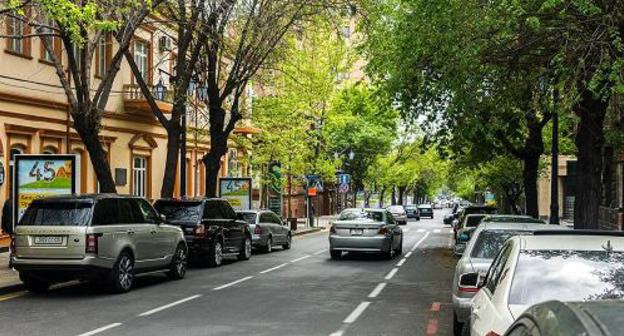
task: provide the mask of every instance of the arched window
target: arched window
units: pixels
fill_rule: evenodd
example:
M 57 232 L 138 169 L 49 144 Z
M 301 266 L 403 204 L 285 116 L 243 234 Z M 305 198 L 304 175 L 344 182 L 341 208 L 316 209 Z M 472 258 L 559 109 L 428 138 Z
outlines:
M 57 149 L 51 146 L 48 146 L 43 149 L 43 154 L 51 155 L 52 154 L 57 154 Z

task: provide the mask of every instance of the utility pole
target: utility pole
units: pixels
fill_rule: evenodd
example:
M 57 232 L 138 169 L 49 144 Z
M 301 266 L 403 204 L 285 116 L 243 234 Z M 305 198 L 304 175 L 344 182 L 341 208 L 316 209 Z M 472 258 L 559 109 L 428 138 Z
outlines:
M 559 224 L 559 199 L 558 176 L 558 126 L 558 113 L 557 106 L 559 98 L 559 93 L 558 89 L 554 89 L 553 94 L 553 105 L 552 120 L 553 124 L 552 131 L 551 165 L 551 193 L 550 216 L 549 224 Z
M 186 107 L 181 117 L 181 126 L 182 130 L 181 135 L 180 158 L 180 194 L 181 198 L 187 197 L 187 166 L 186 162 L 187 144 L 187 134 L 186 111 Z

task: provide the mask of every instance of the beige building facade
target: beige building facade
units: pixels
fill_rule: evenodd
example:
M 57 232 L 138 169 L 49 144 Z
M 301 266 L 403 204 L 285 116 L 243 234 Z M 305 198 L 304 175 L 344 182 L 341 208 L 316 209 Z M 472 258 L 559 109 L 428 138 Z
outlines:
M 88 193 L 98 192 L 98 184 L 87 152 L 84 145 L 74 129 L 68 110 L 67 98 L 62 89 L 54 67 L 49 61 L 41 41 L 35 37 L 21 40 L 0 39 L 0 156 L 6 172 L 5 182 L 0 188 L 0 205 L 11 196 L 12 157 L 16 154 L 76 154 L 79 158 L 80 171 L 79 192 Z M 139 195 L 151 199 L 159 198 L 167 147 L 166 132 L 153 115 L 146 101 L 134 83 L 135 79 L 127 63 L 124 61 L 114 83 L 111 95 L 103 115 L 100 138 L 108 157 L 119 193 Z M 131 47 L 136 62 L 149 84 L 166 88 L 169 84 L 169 75 L 174 73 L 175 45 L 169 36 L 152 27 L 146 26 L 137 31 Z M 190 131 L 188 135 L 187 170 L 187 194 L 191 196 L 204 194 L 205 171 L 200 159 L 209 149 L 209 138 Z M 99 74 L 106 71 L 115 46 L 107 36 L 98 46 L 93 62 L 93 87 L 99 84 Z M 221 175 L 239 176 L 248 173 L 237 161 L 245 152 L 233 148 L 222 160 Z M 205 128 L 207 124 L 201 105 L 190 105 L 187 110 L 189 127 Z M 0 31 L 13 31 L 23 29 L 7 18 Z M 158 103 L 163 111 L 170 112 L 172 107 L 164 94 Z M 239 134 L 254 132 L 251 127 L 239 127 L 234 132 Z M 55 44 L 66 65 L 67 56 L 60 43 Z M 174 194 L 179 195 L 179 177 Z

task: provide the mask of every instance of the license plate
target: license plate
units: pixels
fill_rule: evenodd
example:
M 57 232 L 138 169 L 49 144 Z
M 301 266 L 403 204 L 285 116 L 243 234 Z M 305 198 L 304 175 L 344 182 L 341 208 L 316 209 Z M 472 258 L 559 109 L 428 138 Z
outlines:
M 351 235 L 363 235 L 363 229 L 351 229 Z
M 61 236 L 39 236 L 34 239 L 35 244 L 48 245 L 58 245 L 62 244 L 63 241 Z

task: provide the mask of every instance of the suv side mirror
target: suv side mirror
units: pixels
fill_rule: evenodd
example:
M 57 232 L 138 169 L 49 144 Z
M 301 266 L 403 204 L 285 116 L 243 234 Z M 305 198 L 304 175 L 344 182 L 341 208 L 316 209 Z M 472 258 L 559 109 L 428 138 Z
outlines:
M 478 273 L 474 272 L 475 273 L 465 273 L 460 275 L 459 282 L 459 292 L 478 292 L 480 288 L 482 288 L 485 284 L 485 277 L 482 273 Z

